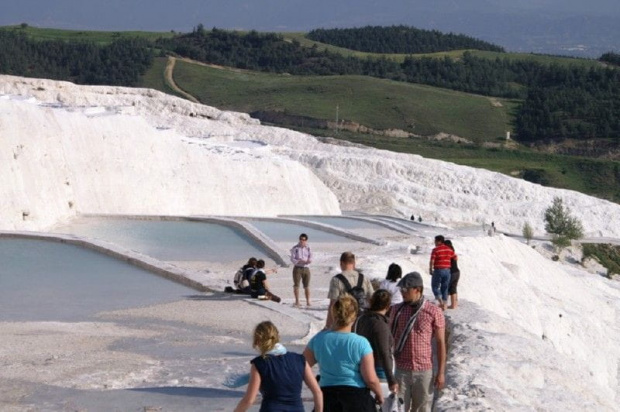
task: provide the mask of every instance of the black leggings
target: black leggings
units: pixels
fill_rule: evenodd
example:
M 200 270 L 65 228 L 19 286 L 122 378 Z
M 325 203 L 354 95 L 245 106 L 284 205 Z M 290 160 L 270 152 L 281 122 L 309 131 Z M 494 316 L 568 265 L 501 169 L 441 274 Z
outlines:
M 324 399 L 324 412 L 376 412 L 377 408 L 374 398 L 372 397 L 368 388 L 362 388 L 347 386 L 328 386 L 326 387 L 321 387 Z
M 456 272 L 451 273 L 451 278 L 449 287 L 448 292 L 449 295 L 457 294 L 457 287 L 460 277 L 460 271 L 456 271 Z

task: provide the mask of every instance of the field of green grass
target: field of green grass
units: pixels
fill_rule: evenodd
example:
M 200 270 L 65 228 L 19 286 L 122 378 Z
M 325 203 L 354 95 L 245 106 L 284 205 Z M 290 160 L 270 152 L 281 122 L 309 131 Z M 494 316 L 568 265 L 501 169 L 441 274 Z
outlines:
M 306 116 L 318 119 L 334 121 L 338 112 L 338 119 L 354 122 L 377 130 L 400 129 L 420 135 L 431 135 L 441 132 L 453 134 L 477 142 L 494 140 L 502 136 L 510 129 L 511 113 L 517 103 L 509 100 L 497 99 L 437 88 L 360 76 L 294 76 L 214 68 L 178 61 L 174 73 L 174 80 L 180 88 L 196 97 L 203 103 L 221 108 L 249 112 L 260 110 L 283 112 L 290 115 Z
M 58 29 L 40 28 L 28 26 L 24 27 L 18 25 L 16 26 L 8 26 L 0 27 L 3 30 L 15 30 L 23 32 L 29 37 L 35 40 L 54 40 L 77 41 L 83 41 L 92 42 L 98 44 L 107 44 L 119 38 L 144 38 L 149 40 L 153 40 L 163 37 L 171 37 L 175 34 L 171 32 L 154 32 L 132 31 L 86 31 Z
M 184 97 L 169 87 L 165 80 L 165 69 L 167 62 L 167 58 L 159 58 L 155 58 L 153 65 L 139 80 L 138 87 L 155 89 L 168 94 L 174 95 L 180 97 Z
M 527 53 L 504 53 L 488 51 L 473 50 L 458 50 L 452 51 L 409 55 L 405 54 L 385 54 L 361 52 L 314 41 L 306 38 L 304 32 L 285 32 L 280 34 L 286 39 L 296 40 L 302 45 L 306 47 L 311 47 L 315 46 L 320 50 L 327 50 L 348 57 L 355 57 L 364 58 L 368 57 L 379 58 L 387 58 L 398 62 L 402 62 L 406 56 L 419 57 L 423 57 L 442 58 L 446 56 L 456 59 L 461 58 L 466 51 L 468 51 L 477 57 L 491 59 L 502 58 L 506 58 L 510 60 L 522 60 L 533 61 L 547 65 L 553 64 L 564 65 L 574 65 L 588 67 L 603 67 L 602 63 L 593 59 L 583 59 L 570 57 L 542 55 Z

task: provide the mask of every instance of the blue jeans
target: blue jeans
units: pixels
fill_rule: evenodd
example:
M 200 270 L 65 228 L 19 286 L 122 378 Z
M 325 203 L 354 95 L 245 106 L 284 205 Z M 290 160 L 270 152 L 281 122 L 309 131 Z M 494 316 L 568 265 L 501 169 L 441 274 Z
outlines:
M 451 276 L 449 267 L 446 269 L 434 269 L 431 282 L 432 291 L 436 299 L 441 299 L 445 302 L 448 298 L 448 289 L 450 284 L 450 280 Z

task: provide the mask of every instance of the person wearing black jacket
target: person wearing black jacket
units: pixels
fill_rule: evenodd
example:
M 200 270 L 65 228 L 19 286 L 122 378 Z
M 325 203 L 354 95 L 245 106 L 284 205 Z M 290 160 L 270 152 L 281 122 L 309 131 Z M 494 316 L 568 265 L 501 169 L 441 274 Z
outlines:
M 384 289 L 379 289 L 373 293 L 370 302 L 370 308 L 358 317 L 351 331 L 367 338 L 373 350 L 373 354 L 377 376 L 382 380 L 387 380 L 390 392 L 398 392 L 398 385 L 394 375 L 394 367 L 392 354 L 393 344 L 394 340 L 389 325 L 389 321 L 386 314 L 391 305 L 391 296 L 390 292 Z

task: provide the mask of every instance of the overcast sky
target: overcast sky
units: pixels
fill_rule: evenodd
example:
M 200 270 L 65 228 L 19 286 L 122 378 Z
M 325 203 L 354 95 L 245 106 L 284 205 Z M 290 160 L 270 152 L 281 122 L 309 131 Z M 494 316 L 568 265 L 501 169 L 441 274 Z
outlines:
M 620 49 L 620 0 L 345 0 L 104 0 L 0 0 L 0 26 L 25 23 L 37 27 L 89 30 L 123 31 L 127 30 L 188 32 L 201 23 L 207 28 L 271 31 L 307 31 L 318 28 L 353 27 L 402 24 L 423 29 L 435 29 L 445 32 L 462 33 L 503 46 L 510 51 L 529 51 L 557 54 L 563 54 L 572 48 L 586 46 L 583 56 L 599 56 L 603 52 Z
M 199 23 L 212 27 L 269 30 L 306 30 L 319 27 L 348 26 L 374 24 L 420 22 L 426 16 L 435 20 L 442 14 L 453 14 L 457 12 L 511 13 L 518 14 L 536 9 L 539 13 L 573 14 L 620 15 L 620 2 L 615 0 L 495 0 L 340 0 L 336 2 L 332 0 L 211 0 L 31 0 L 0 0 L 0 25 L 27 23 L 35 26 L 80 29 L 178 31 L 187 31 Z

